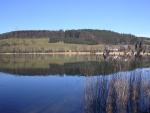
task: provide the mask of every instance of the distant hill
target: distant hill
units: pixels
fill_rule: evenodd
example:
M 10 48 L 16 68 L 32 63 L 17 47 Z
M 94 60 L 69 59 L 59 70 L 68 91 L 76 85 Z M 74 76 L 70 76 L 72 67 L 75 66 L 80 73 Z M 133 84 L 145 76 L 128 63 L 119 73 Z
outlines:
M 85 29 L 81 29 L 79 30 L 67 30 L 65 31 L 61 30 L 57 31 L 41 30 L 32 30 L 20 31 L 16 31 L 0 34 L 0 39 L 18 38 L 25 39 L 25 38 L 32 39 L 30 38 L 35 39 L 44 38 L 48 38 L 49 43 L 62 42 L 66 43 L 81 44 L 88 44 L 92 45 L 99 44 L 111 44 L 115 45 L 120 44 L 134 44 L 138 41 L 143 41 L 144 44 L 146 44 L 150 45 L 150 39 L 145 37 L 137 37 L 133 35 L 129 34 L 123 34 L 111 31 L 105 30 L 99 30 Z

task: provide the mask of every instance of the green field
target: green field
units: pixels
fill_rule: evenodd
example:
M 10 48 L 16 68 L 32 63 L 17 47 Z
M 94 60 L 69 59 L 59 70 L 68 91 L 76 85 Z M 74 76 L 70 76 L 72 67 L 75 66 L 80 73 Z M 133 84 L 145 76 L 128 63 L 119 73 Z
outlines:
M 48 40 L 49 42 L 48 38 L 42 38 L 32 39 L 26 38 L 22 39 L 16 38 L 12 38 L 8 39 L 1 39 L 0 42 L 0 52 L 8 53 L 17 52 L 15 53 L 22 52 L 52 52 L 62 52 L 71 51 L 69 50 L 77 52 L 79 51 L 83 52 L 81 51 L 102 51 L 104 47 L 103 45 L 94 45 L 78 44 L 70 44 L 61 42 L 53 43 L 49 43 Z
M 119 49 L 127 45 L 110 45 L 99 44 L 95 45 L 81 44 L 76 44 L 60 42 L 54 43 L 49 43 L 49 39 L 47 38 L 7 38 L 5 39 L 0 39 L 0 53 L 44 53 L 61 52 L 71 52 L 69 51 L 76 52 L 93 52 L 91 53 L 98 52 L 103 52 L 105 46 L 109 46 L 111 50 L 113 48 L 117 48 Z M 150 46 L 148 45 L 143 45 L 147 47 L 146 51 L 149 52 L 150 48 Z M 134 49 L 134 45 L 130 45 L 131 48 Z

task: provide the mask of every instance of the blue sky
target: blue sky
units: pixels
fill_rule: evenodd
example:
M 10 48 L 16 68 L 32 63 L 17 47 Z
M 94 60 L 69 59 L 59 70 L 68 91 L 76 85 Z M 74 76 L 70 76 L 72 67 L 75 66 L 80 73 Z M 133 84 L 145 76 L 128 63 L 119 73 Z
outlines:
M 116 31 L 122 33 L 129 33 L 134 34 L 140 36 L 145 36 L 150 37 L 150 0 L 0 0 L 0 33 L 12 31 L 17 30 L 41 30 L 45 29 L 48 30 L 71 29 L 80 29 L 84 28 L 89 29 L 100 29 L 111 30 Z

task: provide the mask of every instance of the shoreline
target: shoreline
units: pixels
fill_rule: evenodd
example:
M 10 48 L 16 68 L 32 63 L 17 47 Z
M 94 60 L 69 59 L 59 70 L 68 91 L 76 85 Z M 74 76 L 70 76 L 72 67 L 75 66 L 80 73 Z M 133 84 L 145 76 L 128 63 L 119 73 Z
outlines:
M 27 55 L 103 55 L 103 52 L 98 52 L 94 53 L 88 52 L 54 52 L 52 53 L 0 53 L 0 55 L 20 55 L 18 54 L 24 55 L 22 54 Z M 124 52 L 110 52 L 110 55 L 114 56 L 113 55 L 115 56 L 116 55 L 119 56 L 117 55 L 121 56 L 124 56 Z M 145 55 L 150 56 L 150 53 L 145 53 L 141 55 L 147 56 Z M 130 52 L 125 55 L 129 55 L 132 56 Z

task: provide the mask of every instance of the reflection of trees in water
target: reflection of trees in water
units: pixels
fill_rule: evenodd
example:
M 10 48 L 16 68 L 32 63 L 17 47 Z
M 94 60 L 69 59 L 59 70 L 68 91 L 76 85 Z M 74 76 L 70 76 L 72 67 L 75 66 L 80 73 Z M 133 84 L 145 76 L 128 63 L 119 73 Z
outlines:
M 117 73 L 109 76 L 105 76 L 93 77 L 95 78 L 90 77 L 86 78 L 85 93 L 85 113 L 133 113 L 146 112 L 150 112 L 150 70 L 146 69 L 145 70 L 140 69 L 142 70 L 137 70 L 129 72 L 125 72 Z
M 62 65 L 56 64 L 50 64 L 47 66 L 43 66 L 44 64 L 40 67 L 41 66 L 35 67 L 33 67 L 37 65 L 31 64 L 33 66 L 27 67 L 25 66 L 29 64 L 25 62 L 23 62 L 19 63 L 19 64 L 13 63 L 12 67 L 11 65 L 10 65 L 2 64 L 4 65 L 0 65 L 0 70 L 1 72 L 5 72 L 20 75 L 56 75 L 65 75 L 63 74 L 70 75 L 84 75 L 88 76 L 99 75 L 107 75 L 111 73 L 115 73 L 121 71 L 133 70 L 134 69 L 138 67 L 145 67 L 150 65 L 149 62 L 142 61 L 138 60 L 130 60 L 125 62 L 123 61 L 111 60 L 113 61 L 105 61 L 101 60 L 103 61 L 92 61 L 82 62 L 66 63 Z M 20 68 L 19 65 L 22 65 Z M 21 64 L 22 63 L 24 63 L 24 65 Z M 5 65 L 7 66 L 5 68 Z
M 104 60 L 99 56 L 94 56 L 96 55 L 90 56 L 69 56 L 71 57 L 59 55 L 54 56 L 50 55 L 11 55 L 1 56 L 0 54 L 0 71 L 3 72 L 15 74 L 20 75 L 65 75 L 63 74 L 70 75 L 84 75 L 88 76 L 97 75 L 105 75 L 121 71 L 132 70 L 138 67 L 145 67 L 150 66 L 150 61 L 149 63 L 150 58 L 148 57 L 141 59 L 135 58 L 137 59 L 128 58 L 128 59 L 125 57 L 117 57 L 117 59 L 111 58 L 115 56 L 113 56 L 108 59 L 109 60 Z M 126 58 L 126 62 L 125 60 Z

